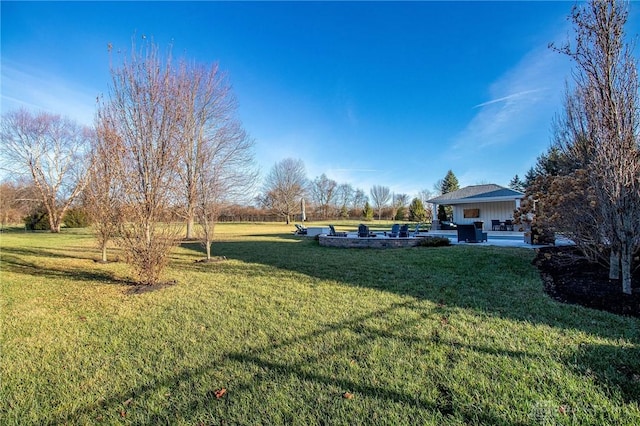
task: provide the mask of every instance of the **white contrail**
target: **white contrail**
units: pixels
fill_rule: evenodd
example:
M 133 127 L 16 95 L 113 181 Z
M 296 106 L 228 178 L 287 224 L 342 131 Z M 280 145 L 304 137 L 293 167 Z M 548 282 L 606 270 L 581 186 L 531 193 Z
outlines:
M 523 96 L 527 94 L 538 92 L 542 91 L 542 89 L 534 89 L 532 90 L 528 90 L 519 92 L 503 97 L 485 102 L 474 106 L 473 108 L 477 108 L 497 103 L 505 101 L 511 99 Z

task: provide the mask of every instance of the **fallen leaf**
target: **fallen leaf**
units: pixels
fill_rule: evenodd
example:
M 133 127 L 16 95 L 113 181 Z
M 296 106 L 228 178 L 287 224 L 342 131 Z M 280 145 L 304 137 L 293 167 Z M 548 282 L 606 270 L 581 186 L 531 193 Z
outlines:
M 217 399 L 219 399 L 223 397 L 226 393 L 227 392 L 226 388 L 222 388 L 220 389 L 215 391 L 214 394 Z
M 343 398 L 347 399 L 351 399 L 353 398 L 353 394 L 349 392 L 344 392 L 342 395 Z
M 123 402 L 123 405 L 128 406 L 133 400 L 133 398 L 131 398 L 127 399 L 127 400 Z
M 122 410 L 120 412 L 120 416 L 124 418 L 125 416 L 126 418 L 126 411 Z

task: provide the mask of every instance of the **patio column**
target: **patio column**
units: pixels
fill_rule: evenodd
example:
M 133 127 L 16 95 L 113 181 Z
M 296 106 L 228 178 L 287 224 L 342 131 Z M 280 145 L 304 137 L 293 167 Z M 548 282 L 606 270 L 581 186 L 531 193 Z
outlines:
M 435 230 L 440 229 L 440 227 L 438 219 L 438 212 L 437 214 L 438 208 L 438 204 L 434 203 L 430 203 L 432 204 L 432 229 Z

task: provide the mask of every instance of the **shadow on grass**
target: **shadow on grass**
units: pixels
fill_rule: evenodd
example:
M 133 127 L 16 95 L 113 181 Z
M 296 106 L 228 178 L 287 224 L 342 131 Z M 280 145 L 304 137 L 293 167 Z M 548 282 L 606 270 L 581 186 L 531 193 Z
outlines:
M 36 263 L 24 260 L 21 256 L 35 256 L 59 259 L 68 259 L 72 258 L 76 259 L 89 260 L 88 258 L 78 258 L 53 252 L 39 250 L 9 248 L 3 249 L 2 258 L 2 270 L 15 273 L 30 275 L 34 277 L 60 279 L 67 279 L 123 285 L 131 285 L 132 283 L 119 279 L 110 273 L 103 271 L 69 267 L 60 262 L 60 267 L 55 268 L 51 267 L 44 268 Z
M 578 352 L 564 359 L 567 368 L 618 391 L 627 402 L 640 399 L 640 327 L 629 326 L 629 321 L 639 323 L 634 319 L 558 303 L 547 296 L 537 271 L 531 264 L 534 253 L 526 249 L 495 247 L 462 247 L 391 249 L 384 250 L 368 249 L 348 249 L 321 247 L 312 239 L 283 235 L 283 241 L 260 241 L 218 242 L 213 245 L 214 254 L 248 263 L 260 264 L 268 267 L 292 271 L 324 280 L 337 281 L 345 285 L 376 289 L 427 300 L 451 307 L 469 308 L 478 312 L 526 323 L 538 323 L 561 329 L 574 329 L 613 340 L 624 338 L 634 343 L 632 348 L 610 345 L 597 345 L 583 344 Z M 238 268 L 237 274 L 243 273 L 242 266 L 235 264 L 223 268 Z M 299 239 L 299 244 L 288 244 L 291 239 Z M 192 250 L 202 250 L 193 245 Z M 257 273 L 264 273 L 264 269 L 259 269 Z
M 123 401 L 134 401 L 131 410 L 135 411 L 136 401 L 143 401 L 156 393 L 158 389 L 179 389 L 182 383 L 203 383 L 207 377 L 222 369 L 226 363 L 238 363 L 248 366 L 242 370 L 255 372 L 250 378 L 224 383 L 209 384 L 190 393 L 175 406 L 169 405 L 151 416 L 145 415 L 143 421 L 135 420 L 139 424 L 163 424 L 173 420 L 177 412 L 187 420 L 198 424 L 203 412 L 225 422 L 249 424 L 256 422 L 271 422 L 269 415 L 280 414 L 258 406 L 265 396 L 262 389 L 286 383 L 293 378 L 301 382 L 311 382 L 313 389 L 327 389 L 329 399 L 342 400 L 342 392 L 349 391 L 358 399 L 368 398 L 398 405 L 397 409 L 407 416 L 407 421 L 425 421 L 430 417 L 451 418 L 470 424 L 504 424 L 504 419 L 470 406 L 457 406 L 455 400 L 456 390 L 449 387 L 445 380 L 438 380 L 437 376 L 432 377 L 437 394 L 429 400 L 400 388 L 391 389 L 364 378 L 357 380 L 330 372 L 322 373 L 327 354 L 336 354 L 345 359 L 353 356 L 354 348 L 365 347 L 373 338 L 390 339 L 389 333 L 370 327 L 362 327 L 367 321 L 389 315 L 396 316 L 395 311 L 407 309 L 426 310 L 414 301 L 407 301 L 339 323 L 328 324 L 304 335 L 278 341 L 260 348 L 228 352 L 211 357 L 209 362 L 197 367 L 181 369 L 172 374 L 161 377 L 119 393 L 113 394 L 97 403 L 78 407 L 57 416 L 53 423 L 62 423 L 73 420 L 82 415 L 102 417 L 105 412 L 112 417 L 128 409 Z M 311 346 L 318 339 L 333 341 L 332 346 L 326 347 L 322 353 L 311 356 L 300 355 L 294 362 L 276 362 L 278 352 L 293 350 L 297 346 Z M 227 410 L 232 407 L 235 399 L 254 401 L 249 408 L 254 411 L 233 414 L 247 417 L 235 418 Z M 316 412 L 317 394 L 295 395 L 304 399 L 305 406 L 310 407 L 307 419 Z M 456 362 L 455 354 L 463 345 L 440 341 L 433 343 L 444 346 L 451 355 L 448 362 Z M 323 339 L 324 335 L 345 330 L 350 337 L 348 342 Z M 358 408 L 351 412 L 344 408 L 340 414 L 347 415 L 347 419 L 331 419 L 337 423 L 364 419 L 358 417 Z M 228 392 L 222 400 L 216 398 L 215 391 L 219 385 L 229 386 Z M 499 355 L 535 358 L 535 354 L 508 351 Z M 399 331 L 408 338 L 415 324 L 408 322 Z M 439 316 L 436 308 L 423 314 Z M 393 333 L 393 339 L 404 339 Z M 479 348 L 467 347 L 471 350 L 483 350 Z M 446 372 L 448 365 L 441 368 Z
M 595 312 L 596 320 L 575 314 L 581 308 L 556 302 L 546 295 L 538 271 L 530 264 L 535 254 L 529 249 L 494 247 L 453 246 L 436 248 L 418 247 L 399 249 L 350 249 L 321 247 L 315 239 L 284 234 L 280 236 L 280 241 L 245 241 L 215 242 L 212 247 L 212 255 L 277 269 L 291 271 L 324 280 L 335 281 L 351 286 L 371 288 L 457 306 L 520 321 L 541 323 L 556 327 L 576 328 L 591 333 L 605 333 L 604 337 L 621 337 L 616 329 L 607 329 L 599 325 L 603 317 L 616 318 L 622 321 L 633 320 L 625 317 L 613 317 L 601 311 L 580 311 Z M 188 243 L 181 246 L 204 256 L 204 248 L 199 243 Z M 225 265 L 226 268 L 239 268 L 238 273 L 242 272 L 243 265 Z M 634 335 L 624 337 L 640 341 L 640 331 Z M 191 265 L 197 270 L 206 272 L 206 266 Z
M 45 258 L 68 259 L 90 259 L 92 258 L 87 256 L 87 250 L 78 248 L 79 249 L 67 248 L 65 246 L 64 252 L 59 252 L 53 251 L 49 248 L 41 247 L 20 248 L 16 247 L 2 247 L 2 253 L 9 253 L 18 256 L 33 256 Z M 84 254 L 84 256 L 75 256 L 68 253 L 70 252 L 75 252 Z

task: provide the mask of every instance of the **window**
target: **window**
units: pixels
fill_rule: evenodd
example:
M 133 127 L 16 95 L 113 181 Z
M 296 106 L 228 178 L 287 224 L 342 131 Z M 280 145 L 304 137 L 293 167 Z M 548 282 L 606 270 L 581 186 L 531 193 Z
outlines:
M 479 218 L 480 216 L 480 214 L 479 209 L 464 209 L 463 212 L 464 218 Z

